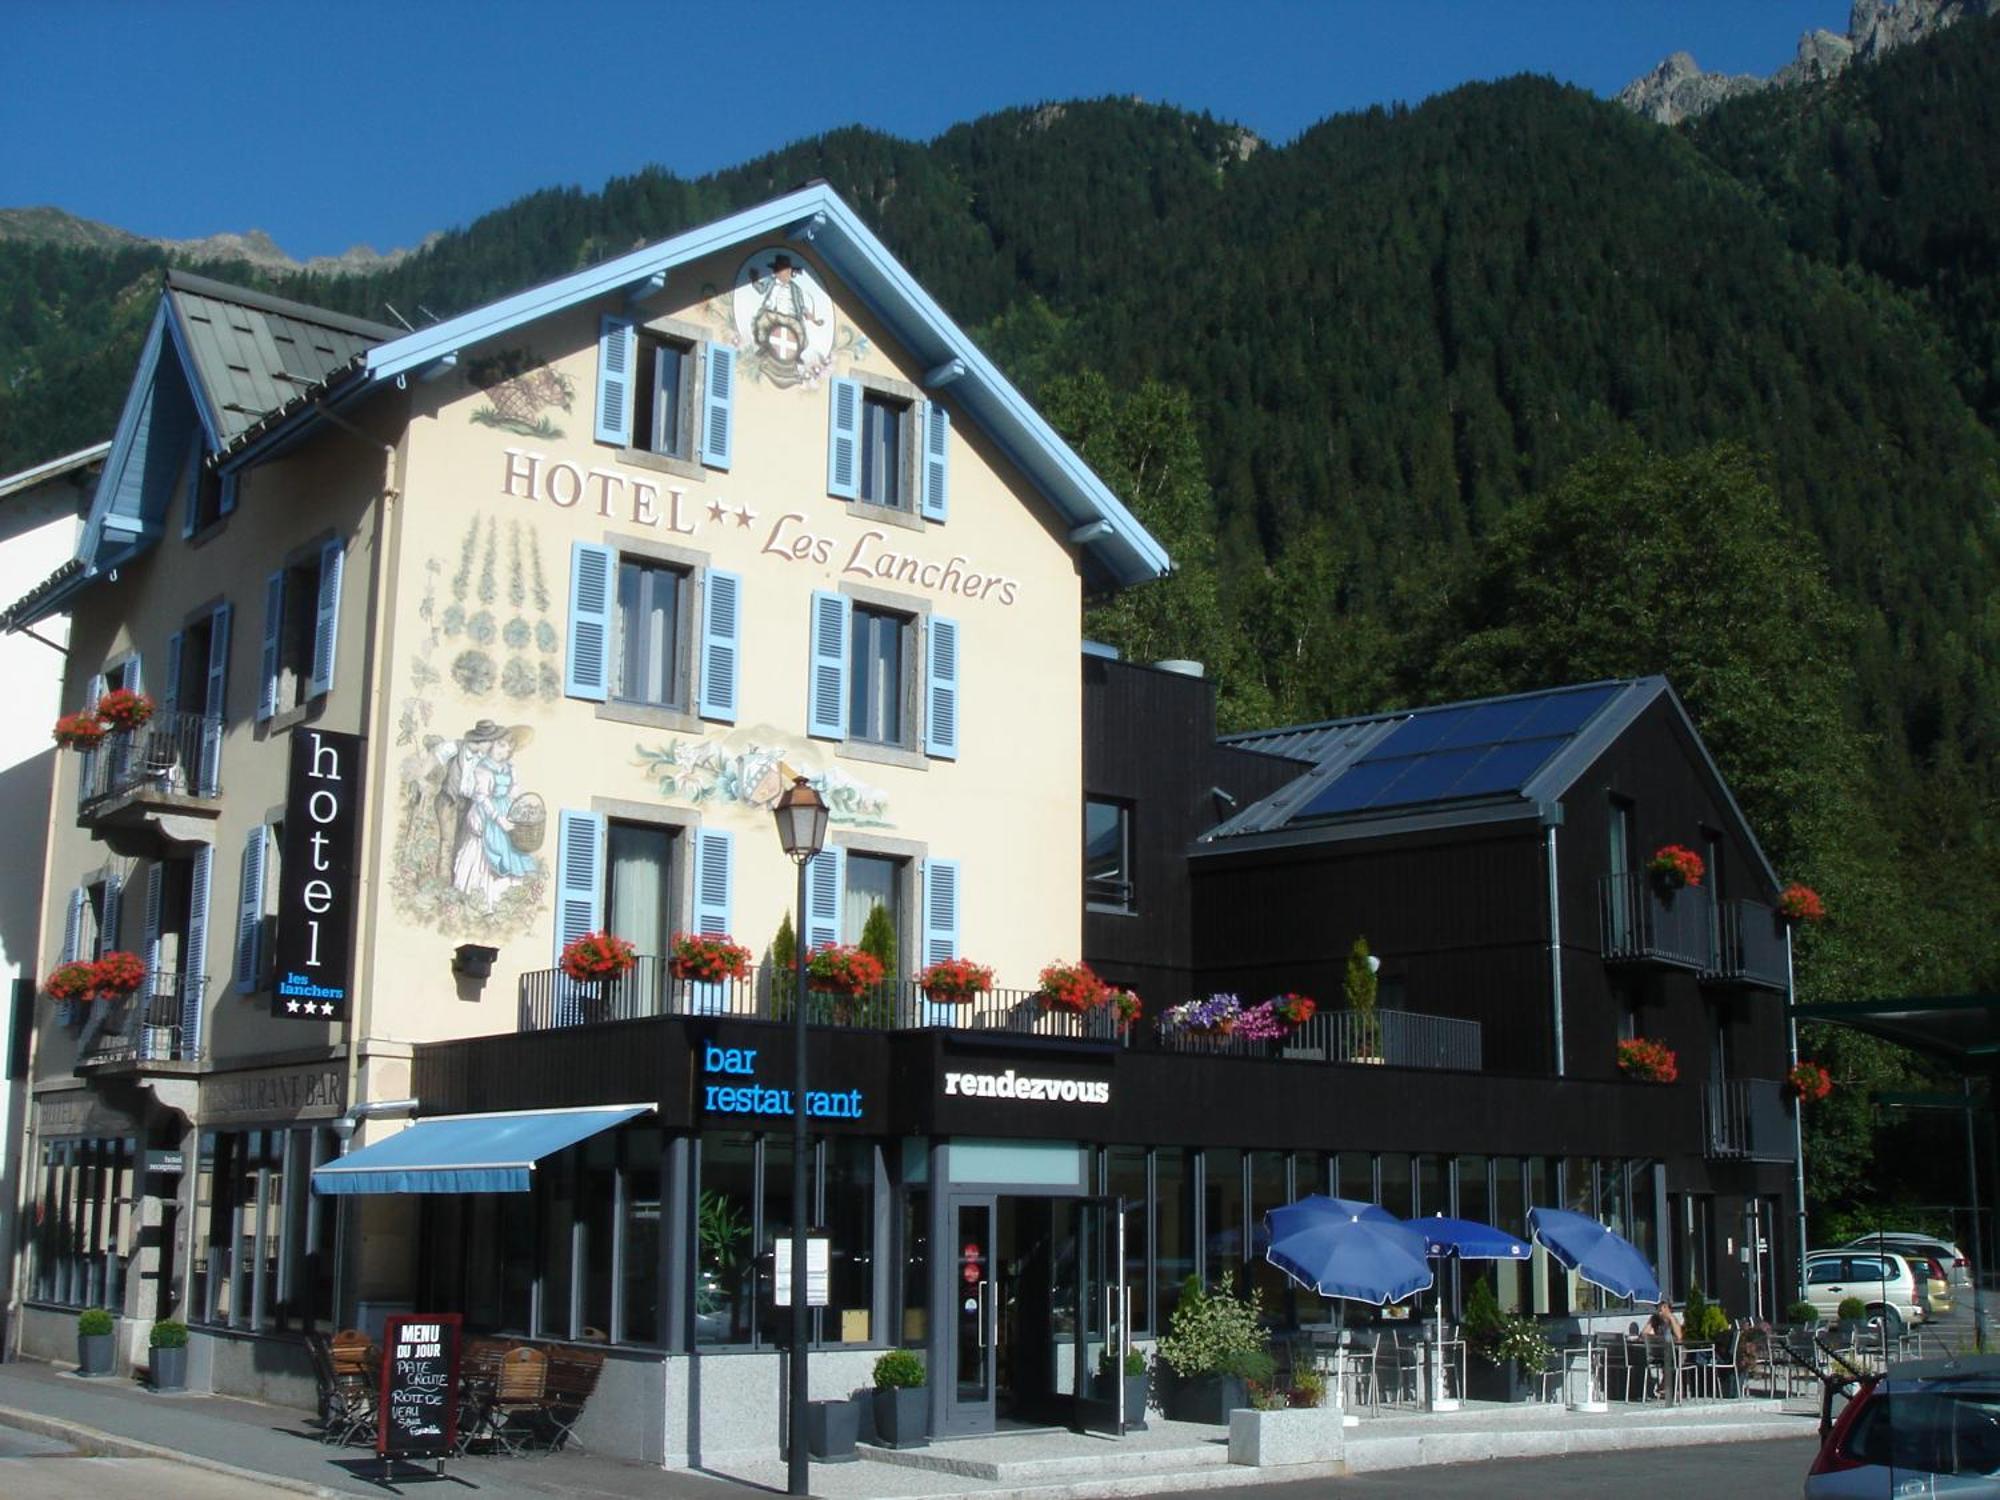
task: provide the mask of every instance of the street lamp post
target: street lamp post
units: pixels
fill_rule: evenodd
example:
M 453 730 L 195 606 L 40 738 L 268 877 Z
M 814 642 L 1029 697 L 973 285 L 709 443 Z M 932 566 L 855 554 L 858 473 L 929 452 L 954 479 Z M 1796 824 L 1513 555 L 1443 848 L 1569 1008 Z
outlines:
M 791 1334 L 787 1428 L 788 1494 L 801 1496 L 809 1494 L 810 1462 L 806 1439 L 808 1397 L 807 1352 L 810 1319 L 806 1260 L 809 1201 L 809 1168 L 805 1105 L 808 1080 L 806 1006 L 807 866 L 824 845 L 828 821 L 828 809 L 804 777 L 797 777 L 780 797 L 773 812 L 782 846 L 797 868 L 797 918 L 793 1004 L 794 1073 L 792 1107 L 793 1129 L 791 1256 Z

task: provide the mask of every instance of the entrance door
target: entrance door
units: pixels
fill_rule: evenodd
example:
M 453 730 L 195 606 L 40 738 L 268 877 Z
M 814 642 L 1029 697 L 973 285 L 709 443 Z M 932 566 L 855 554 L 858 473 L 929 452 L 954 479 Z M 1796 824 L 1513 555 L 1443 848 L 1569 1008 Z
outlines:
M 1075 1430 L 1119 1434 L 1123 1431 L 1122 1392 L 1128 1306 L 1124 1281 L 1124 1221 L 1119 1199 L 1088 1197 L 1074 1202 L 1072 1252 L 1074 1274 L 1068 1308 L 1076 1334 L 1072 1345 Z M 1108 1354 L 1108 1372 L 1099 1377 Z
M 951 1293 L 950 1380 L 947 1386 L 945 1426 L 948 1432 L 992 1431 L 996 1417 L 996 1353 L 999 1297 L 997 1284 L 996 1199 L 955 1199 L 953 1217 L 955 1268 Z

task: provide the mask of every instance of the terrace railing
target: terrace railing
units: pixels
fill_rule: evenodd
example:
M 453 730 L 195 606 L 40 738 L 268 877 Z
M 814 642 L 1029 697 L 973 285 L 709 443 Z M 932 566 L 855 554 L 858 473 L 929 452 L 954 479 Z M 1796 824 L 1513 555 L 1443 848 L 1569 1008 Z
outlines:
M 1702 977 L 1722 982 L 1746 984 L 1781 991 L 1787 987 L 1787 943 L 1782 921 L 1775 910 L 1758 902 L 1730 898 L 1721 903 L 1717 911 L 1714 954 Z
M 213 798 L 219 794 L 219 762 L 223 721 L 218 717 L 161 711 L 138 729 L 113 733 L 82 757 L 78 785 L 78 809 L 136 792 L 152 792 L 182 797 Z
M 1796 1145 L 1792 1120 L 1785 1106 L 1785 1082 L 1777 1079 L 1734 1079 L 1709 1083 L 1704 1094 L 1704 1152 L 1711 1159 L 1792 1162 Z
M 519 1030 L 538 1031 L 658 1016 L 708 1016 L 788 1022 L 793 1017 L 794 975 L 759 966 L 747 980 L 704 981 L 674 978 L 664 956 L 646 955 L 627 974 L 611 979 L 578 982 L 556 968 L 523 973 L 519 986 Z M 808 991 L 807 1020 L 812 1025 L 891 1030 L 943 1027 L 1115 1041 L 1118 1034 L 1113 1016 L 1102 1009 L 1085 1014 L 1043 1009 L 1035 991 L 997 990 L 961 1004 L 932 1001 L 911 981 L 887 981 L 852 999 Z
M 1602 952 L 1605 961 L 1644 962 L 1707 971 L 1713 959 L 1711 909 L 1706 893 L 1696 886 L 1669 891 L 1647 872 L 1603 876 L 1599 885 Z
M 1411 1068 L 1477 1071 L 1483 1067 L 1483 1034 L 1480 1022 L 1379 1007 L 1370 1017 L 1351 1010 L 1321 1011 L 1287 1037 L 1274 1040 L 1252 1040 L 1231 1036 L 1173 1033 L 1162 1038 L 1162 1045 L 1172 1051 L 1335 1063 L 1372 1064 Z
M 86 1007 L 79 1042 L 77 1067 L 81 1068 L 119 1062 L 196 1061 L 200 1055 L 191 1013 L 198 1009 L 203 992 L 203 976 L 176 971 L 153 970 L 137 992 L 120 1000 L 75 1002 Z

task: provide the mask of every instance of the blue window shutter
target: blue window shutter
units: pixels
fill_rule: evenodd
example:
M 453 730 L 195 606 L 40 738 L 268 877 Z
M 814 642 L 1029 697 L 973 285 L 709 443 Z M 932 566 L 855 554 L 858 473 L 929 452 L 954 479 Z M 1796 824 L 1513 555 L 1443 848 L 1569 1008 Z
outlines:
M 240 876 L 234 988 L 238 993 L 253 994 L 260 988 L 263 943 L 265 871 L 268 836 L 266 826 L 260 823 L 248 830 L 240 862 Z
M 571 697 L 603 702 L 608 698 L 608 677 L 615 590 L 616 553 L 609 547 L 580 541 L 573 543 L 570 597 L 569 634 L 566 657 L 565 694 Z
M 178 709 L 184 636 L 183 632 L 175 632 L 168 639 L 164 687 L 161 706 L 164 710 L 171 713 Z
M 924 961 L 926 965 L 959 956 L 960 906 L 959 861 L 929 858 L 924 865 Z
M 183 488 L 183 524 L 181 533 L 183 538 L 191 537 L 195 533 L 204 448 L 199 432 L 190 436 L 190 449 L 188 469 Z
M 948 411 L 938 402 L 929 402 L 924 407 L 924 422 L 921 479 L 921 513 L 925 519 L 941 522 L 947 520 L 948 500 L 950 420 Z
M 66 912 L 61 961 L 65 963 L 74 961 L 81 957 L 80 948 L 83 915 L 88 905 L 88 893 L 84 887 L 79 886 L 70 893 Z
M 954 619 L 932 616 L 926 631 L 926 667 L 925 750 L 929 756 L 956 760 L 959 750 L 960 698 L 959 625 Z
M 144 916 L 144 931 L 140 955 L 150 977 L 159 967 L 162 910 L 165 879 L 165 868 L 162 862 L 156 860 L 148 869 Z
M 214 849 L 204 844 L 193 858 L 190 872 L 189 925 L 183 951 L 181 976 L 182 1012 L 182 1056 L 199 1057 L 201 1049 L 202 1019 Z
M 839 941 L 844 890 L 844 851 L 838 847 L 826 847 L 809 861 L 807 867 L 807 902 L 805 943 L 808 951 Z
M 117 948 L 120 934 L 123 880 L 115 874 L 106 879 L 101 922 L 97 942 L 97 952 L 98 956 Z
M 598 348 L 598 368 L 595 431 L 597 441 L 624 447 L 629 444 L 631 435 L 634 362 L 636 355 L 636 337 L 631 319 L 606 315 L 601 321 Z
M 226 719 L 226 685 L 233 613 L 232 606 L 225 602 L 217 607 L 212 617 L 204 696 L 200 712 L 209 717 Z
M 273 572 L 267 579 L 263 636 L 260 667 L 260 689 L 256 718 L 260 722 L 270 719 L 276 711 L 279 669 L 279 657 L 284 601 L 284 572 Z
M 858 499 L 861 410 L 861 389 L 858 381 L 848 378 L 836 378 L 829 382 L 829 429 L 828 492 L 832 496 L 849 499 Z
M 732 930 L 733 834 L 724 830 L 701 829 L 697 832 L 694 904 L 694 928 L 702 935 L 726 935 Z
M 564 809 L 559 814 L 555 948 L 558 959 L 566 943 L 602 928 L 606 827 L 604 815 Z
M 730 468 L 733 454 L 733 398 L 737 355 L 734 349 L 712 342 L 705 344 L 705 381 L 700 434 L 700 460 L 706 467 L 725 471 Z
M 851 615 L 850 600 L 836 592 L 814 591 L 811 601 L 808 732 L 812 737 L 844 739 L 847 733 L 847 644 Z
M 130 654 L 125 667 L 123 685 L 135 693 L 144 692 L 143 661 L 141 653 L 135 651 Z
M 239 481 L 238 475 L 233 472 L 225 472 L 218 479 L 218 514 L 224 516 L 232 514 L 237 505 Z
M 330 692 L 334 679 L 345 544 L 337 539 L 324 545 L 321 550 L 312 671 L 307 690 L 307 697 L 317 697 Z
M 736 723 L 738 707 L 741 577 L 737 573 L 710 569 L 703 578 L 702 599 L 702 646 L 698 711 L 702 718 L 728 723 Z

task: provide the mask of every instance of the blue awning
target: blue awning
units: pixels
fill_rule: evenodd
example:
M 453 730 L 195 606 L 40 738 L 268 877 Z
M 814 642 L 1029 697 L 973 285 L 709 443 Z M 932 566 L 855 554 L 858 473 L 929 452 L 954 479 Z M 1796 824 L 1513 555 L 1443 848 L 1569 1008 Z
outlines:
M 313 1189 L 320 1194 L 462 1193 L 526 1192 L 530 1188 L 533 1168 L 540 1159 L 650 1111 L 650 1104 L 434 1117 L 420 1120 L 390 1137 L 313 1170 Z

